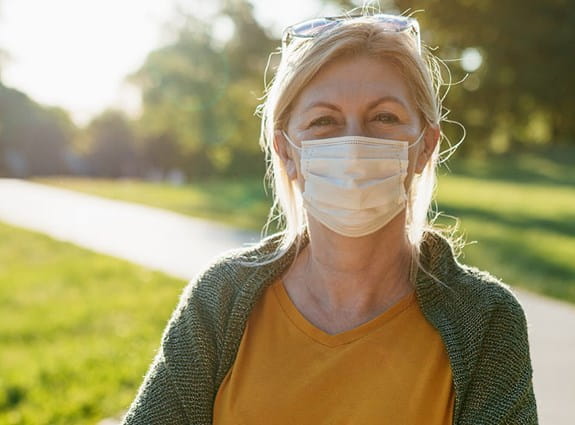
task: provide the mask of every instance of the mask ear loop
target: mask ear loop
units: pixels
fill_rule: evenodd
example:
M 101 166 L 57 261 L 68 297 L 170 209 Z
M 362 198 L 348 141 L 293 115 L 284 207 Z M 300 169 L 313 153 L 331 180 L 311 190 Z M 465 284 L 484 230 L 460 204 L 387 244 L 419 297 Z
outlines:
M 416 141 L 410 144 L 409 143 L 407 147 L 408 155 L 408 163 L 406 172 L 408 176 L 410 171 L 409 156 L 409 149 L 410 149 L 420 143 L 422 139 L 424 134 L 425 134 L 426 127 L 425 125 L 422 131 Z M 415 170 L 415 163 L 414 161 L 413 169 Z M 411 196 L 408 196 L 408 201 L 410 200 Z M 410 184 L 414 181 L 412 177 L 412 181 Z
M 285 138 L 292 147 L 298 151 L 300 151 L 303 149 L 294 144 L 293 141 L 292 141 L 284 130 L 282 130 L 282 133 Z
M 419 144 L 421 141 L 425 133 L 426 127 L 425 125 L 422 131 L 416 141 L 410 144 L 409 143 L 407 147 L 408 153 L 408 159 L 409 157 L 409 149 Z M 407 172 L 409 173 L 409 163 Z M 414 171 L 415 169 L 415 161 L 414 163 Z
M 299 147 L 292 141 L 284 130 L 281 130 L 282 133 L 285 138 L 291 146 L 299 152 L 300 152 L 300 156 L 301 154 L 302 148 Z M 292 160 L 293 162 L 293 157 Z
M 415 246 L 411 246 L 412 255 L 410 269 L 410 282 L 414 287 L 417 274 L 418 266 L 418 251 Z M 415 171 L 415 160 L 414 162 L 413 169 L 414 173 L 410 182 L 409 190 L 407 194 L 406 208 L 408 219 L 413 213 L 412 190 L 414 181 Z M 408 160 L 409 158 L 409 149 L 419 144 L 424 136 L 427 126 L 426 124 L 416 141 L 408 145 L 407 149 L 408 151 Z M 409 219 L 409 226 L 411 227 L 413 224 Z M 407 173 L 409 174 L 409 160 Z
M 428 126 L 424 126 L 423 130 L 422 131 L 418 137 L 416 141 L 408 145 L 408 149 L 420 143 L 427 127 Z
M 283 128 L 281 131 L 284 137 L 288 142 L 296 151 L 301 152 L 303 149 L 297 146 L 289 137 Z M 304 234 L 305 233 L 307 233 L 309 228 L 308 219 L 306 214 L 302 214 L 304 215 L 300 217 L 305 228 Z M 300 191 L 298 196 L 297 192 L 294 196 L 299 197 L 300 201 L 302 201 L 301 198 L 302 192 L 302 188 L 297 185 L 298 186 Z M 293 187 L 293 181 L 292 183 L 292 189 Z M 298 255 L 296 251 L 296 256 Z

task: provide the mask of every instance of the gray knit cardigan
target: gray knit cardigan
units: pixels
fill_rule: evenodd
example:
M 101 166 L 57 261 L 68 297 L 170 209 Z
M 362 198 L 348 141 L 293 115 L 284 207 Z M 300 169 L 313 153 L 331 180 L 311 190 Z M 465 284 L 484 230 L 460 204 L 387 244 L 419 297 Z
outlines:
M 455 389 L 454 425 L 538 424 L 537 410 L 532 381 L 532 372 L 526 318 L 521 305 L 508 287 L 488 274 L 461 264 L 455 259 L 451 245 L 439 234 L 427 231 L 421 246 L 422 267 L 448 286 L 442 285 L 420 269 L 416 279 L 416 298 L 425 317 L 440 333 L 449 357 Z M 148 424 L 175 425 L 184 424 L 207 425 L 212 423 L 213 404 L 218 388 L 234 361 L 250 311 L 265 289 L 288 268 L 295 254 L 295 245 L 281 258 L 265 266 L 252 267 L 244 264 L 245 260 L 257 258 L 273 252 L 281 238 L 274 234 L 255 246 L 230 252 L 218 259 L 186 286 L 163 334 L 160 347 L 123 421 L 125 425 Z M 273 418 L 268 418 L 268 423 L 274 424 Z

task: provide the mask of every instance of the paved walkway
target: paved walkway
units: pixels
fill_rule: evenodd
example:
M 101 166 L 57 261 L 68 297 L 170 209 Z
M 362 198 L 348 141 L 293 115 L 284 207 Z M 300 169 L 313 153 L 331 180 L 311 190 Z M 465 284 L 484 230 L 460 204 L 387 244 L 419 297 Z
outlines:
M 15 179 L 0 179 L 0 221 L 48 234 L 57 239 L 68 241 L 95 251 L 115 256 L 189 280 L 214 257 L 229 249 L 258 240 L 258 235 L 155 208 L 102 198 Z M 534 374 L 534 383 L 541 425 L 574 425 L 575 419 L 575 306 L 546 298 L 518 289 L 514 289 L 526 312 L 529 325 L 529 333 Z
M 57 239 L 67 241 L 96 251 L 114 256 L 188 280 L 215 256 L 226 250 L 238 247 L 247 242 L 256 242 L 259 238 L 256 234 L 193 218 L 165 210 L 127 202 L 111 200 L 78 192 L 15 179 L 0 179 L 0 221 L 48 234 Z

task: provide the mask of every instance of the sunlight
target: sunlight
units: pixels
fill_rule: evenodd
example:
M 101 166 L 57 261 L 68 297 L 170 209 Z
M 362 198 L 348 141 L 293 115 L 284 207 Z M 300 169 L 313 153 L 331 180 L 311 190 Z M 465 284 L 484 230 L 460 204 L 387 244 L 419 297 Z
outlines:
M 473 72 L 477 70 L 481 65 L 483 61 L 483 58 L 481 54 L 478 49 L 474 48 L 467 48 L 463 50 L 461 61 L 461 65 L 464 70 L 468 72 Z
M 56 0 L 49 2 L 33 0 L 3 0 L 0 18 L 0 45 L 9 53 L 9 58 L 3 69 L 3 83 L 24 91 L 41 103 L 61 106 L 69 110 L 75 122 L 82 123 L 108 105 L 128 105 L 132 109 L 138 108 L 134 92 L 122 86 L 123 77 L 140 66 L 148 52 L 160 43 L 161 24 L 169 17 L 172 2 L 148 0 L 102 0 L 98 2 L 81 2 L 73 0 Z
M 2 80 L 4 84 L 25 92 L 39 103 L 60 106 L 68 110 L 76 124 L 83 125 L 108 106 L 123 109 L 131 115 L 137 114 L 140 105 L 139 90 L 124 83 L 124 77 L 139 68 L 150 51 L 161 45 L 166 35 L 162 27 L 174 14 L 174 4 L 179 4 L 184 9 L 200 15 L 210 13 L 209 2 L 200 3 L 190 0 L 102 0 L 98 1 L 56 0 L 49 2 L 38 0 L 3 0 L 0 7 L 0 47 L 7 51 L 8 57 L 2 67 Z M 316 1 L 296 0 L 302 7 L 294 7 L 294 2 L 275 4 L 254 0 L 256 17 L 278 38 L 282 27 L 315 14 L 328 13 L 328 9 Z M 233 35 L 233 25 L 221 19 L 215 27 L 215 32 L 220 31 L 219 38 L 224 40 Z

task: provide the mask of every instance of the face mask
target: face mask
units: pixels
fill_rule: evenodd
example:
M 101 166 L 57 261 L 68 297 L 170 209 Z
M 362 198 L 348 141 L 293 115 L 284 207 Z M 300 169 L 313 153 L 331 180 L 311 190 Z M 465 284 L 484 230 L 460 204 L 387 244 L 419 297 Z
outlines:
M 416 141 L 410 145 L 405 141 L 374 138 L 359 136 L 348 136 L 302 141 L 301 148 L 297 147 L 283 131 L 284 136 L 293 147 L 300 152 L 301 171 L 305 180 L 305 189 L 303 194 L 304 206 L 309 214 L 333 231 L 347 237 L 359 237 L 375 232 L 387 224 L 405 208 L 407 199 L 404 183 L 408 169 L 408 149 L 419 143 L 424 135 L 424 129 Z

